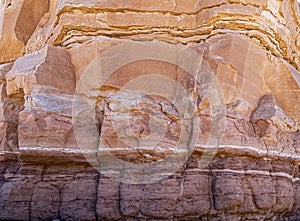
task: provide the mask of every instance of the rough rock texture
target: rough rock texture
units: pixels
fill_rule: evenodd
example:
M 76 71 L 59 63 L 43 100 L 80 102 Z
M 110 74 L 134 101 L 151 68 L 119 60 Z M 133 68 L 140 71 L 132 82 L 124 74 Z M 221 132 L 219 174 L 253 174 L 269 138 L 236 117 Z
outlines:
M 288 0 L 89 0 L 1 0 L 0 8 L 0 220 L 217 220 L 300 220 L 300 28 L 299 3 Z M 115 172 L 111 167 L 106 168 L 109 173 L 102 173 L 102 168 L 111 159 L 109 153 L 119 160 L 139 166 L 158 163 L 181 150 L 175 148 L 183 133 L 189 134 L 187 142 L 191 142 L 194 130 L 197 134 L 192 152 L 184 164 L 174 167 L 173 174 L 151 183 L 139 183 L 123 182 L 108 175 Z M 214 81 L 209 78 L 196 81 L 182 68 L 164 60 L 146 59 L 123 64 L 123 59 L 144 51 L 108 54 L 118 46 L 139 42 L 141 46 L 160 41 L 173 46 L 183 46 L 199 55 L 204 73 L 213 73 Z M 76 133 L 76 127 L 83 125 L 74 123 L 74 115 L 82 120 L 73 105 L 73 96 L 76 92 L 89 100 L 95 101 L 90 126 L 80 134 Z M 192 116 L 183 115 L 179 110 L 188 106 L 177 106 L 164 97 L 149 93 L 137 98 L 137 92 L 142 88 L 165 92 L 168 88 L 178 101 L 186 99 L 177 84 L 183 85 L 195 101 Z M 92 87 L 98 78 L 86 78 L 87 70 L 94 67 L 96 72 L 105 69 L 102 65 L 106 58 L 111 65 L 120 60 L 120 65 L 103 84 Z M 81 141 L 94 134 L 106 147 L 101 149 L 99 143 L 90 140 L 98 145 L 96 152 L 88 146 L 81 147 Z M 170 85 L 150 77 L 147 82 L 133 81 L 143 76 L 158 73 L 171 79 Z M 215 116 L 213 110 L 223 113 L 225 124 L 214 125 Z M 190 131 L 184 123 L 190 119 L 200 118 L 200 122 Z M 221 127 L 221 138 L 214 142 L 210 139 Z M 82 94 L 82 80 L 86 80 L 85 87 L 91 87 L 88 94 Z M 215 95 L 221 97 L 221 110 L 213 101 Z M 160 142 L 153 145 L 150 134 L 154 132 L 154 137 L 161 137 Z M 100 169 L 92 165 L 99 160 L 99 155 L 103 156 Z M 152 170 L 144 175 L 164 173 L 159 170 Z M 94 60 L 102 54 L 109 55 L 103 60 Z M 186 64 L 193 69 L 197 65 L 186 60 Z M 167 128 L 162 137 L 161 126 Z M 176 56 L 169 59 L 180 62 Z M 145 137 L 147 142 L 139 142 Z M 217 87 L 211 87 L 212 81 Z
M 1 46 L 0 59 L 0 63 L 4 63 L 8 61 L 13 61 L 17 58 L 23 55 L 25 51 L 25 47 L 29 39 L 32 35 L 37 27 L 44 21 L 42 19 L 49 10 L 49 6 L 50 4 L 48 0 L 30 0 L 26 1 L 20 0 L 2 0 L 1 3 L 1 9 L 0 7 L 1 15 L 0 20 L 2 24 L 0 28 L 1 37 L 0 48 Z

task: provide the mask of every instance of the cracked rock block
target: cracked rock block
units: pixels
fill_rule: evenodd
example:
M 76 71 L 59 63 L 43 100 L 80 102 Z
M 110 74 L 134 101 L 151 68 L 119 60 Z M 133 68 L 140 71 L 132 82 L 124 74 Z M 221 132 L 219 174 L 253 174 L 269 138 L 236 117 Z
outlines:
M 226 175 L 220 176 L 220 175 L 215 178 L 213 189 L 214 199 L 215 209 L 220 210 L 227 210 L 241 205 L 244 201 L 244 192 L 242 182 L 240 178 L 228 175 Z
M 5 151 L 18 151 L 18 135 L 17 131 L 18 125 L 18 116 L 19 112 L 23 109 L 23 103 L 17 100 L 12 99 L 7 97 L 6 92 L 6 85 L 5 76 L 7 72 L 12 68 L 12 64 L 6 64 L 0 66 L 0 103 L 0 150 Z
M 25 53 L 25 48 L 26 44 L 31 36 L 34 32 L 38 25 L 41 19 L 44 15 L 49 9 L 49 0 L 1 0 L 0 17 L 0 63 L 8 62 L 13 61 Z
M 263 67 L 270 62 L 269 61 L 265 53 L 255 41 L 251 41 L 245 36 L 227 33 L 223 35 L 213 36 L 207 40 L 208 44 L 208 47 L 205 51 L 204 55 L 210 64 L 219 82 L 224 98 L 224 102 L 230 111 L 237 111 L 243 114 L 246 118 L 250 116 L 251 111 L 255 108 L 255 105 L 264 94 L 263 80 L 264 70 L 260 68 Z
M 255 205 L 260 209 L 266 210 L 270 209 L 274 208 L 273 207 L 276 203 L 276 194 L 275 185 L 272 180 L 271 178 L 265 177 L 259 177 L 251 180 L 250 183 L 251 186 L 253 191 Z
M 290 180 L 286 179 L 276 179 L 276 184 L 275 188 L 276 196 L 276 204 L 274 205 L 274 209 L 278 211 L 287 211 L 291 209 L 293 206 L 294 202 L 293 198 L 294 200 L 295 191 L 293 187 L 293 183 Z
M 299 112 L 300 106 L 300 77 L 299 68 L 298 70 L 290 64 L 283 60 L 278 60 L 280 59 L 275 58 L 272 65 L 270 62 L 266 68 L 266 73 L 264 79 L 266 83 L 266 87 L 268 92 L 272 92 L 272 94 L 279 105 L 284 111 L 289 116 L 295 121 L 299 124 L 300 120 L 300 116 Z
M 38 52 L 30 54 L 17 60 L 10 71 L 6 76 L 6 89 L 8 97 L 19 100 L 23 100 L 25 108 L 19 115 L 18 119 L 19 123 L 18 134 L 19 132 L 19 143 L 20 147 L 50 147 L 54 148 L 61 147 L 61 148 L 76 147 L 76 144 L 71 121 L 73 93 L 75 89 L 75 74 L 68 53 L 65 49 L 50 46 L 44 48 Z
M 271 94 L 267 95 L 263 96 L 258 104 L 258 106 L 251 116 L 251 121 L 253 125 L 255 132 L 258 137 L 264 144 L 268 150 L 277 150 L 282 151 L 288 153 L 298 153 L 298 148 L 296 144 L 298 139 L 297 124 L 293 119 L 284 112 L 275 100 L 274 96 Z
M 121 192 L 120 199 L 120 212 L 124 215 L 130 217 L 136 217 L 139 213 L 141 208 L 142 196 L 142 186 L 138 185 L 127 184 L 123 183 L 125 184 L 121 184 L 120 189 L 120 194 Z
M 182 195 L 180 201 L 177 206 L 176 216 L 190 217 L 197 216 L 203 216 L 207 214 L 211 208 L 210 201 L 210 191 L 209 176 L 205 174 L 201 174 L 196 172 L 189 172 L 187 171 L 182 181 L 183 183 Z
M 63 94 L 53 88 L 45 87 L 46 88 L 40 87 L 33 90 L 31 94 L 28 98 L 29 100 L 26 104 L 25 108 L 19 115 L 19 126 L 18 130 L 20 147 L 24 147 L 65 148 L 72 148 L 77 147 L 73 130 L 71 117 L 72 113 L 72 100 L 73 96 L 68 94 Z
M 120 204 L 120 195 L 119 193 L 120 183 L 115 180 L 107 178 L 103 176 L 102 175 L 99 179 L 98 192 L 98 196 L 96 208 L 98 218 L 104 220 L 119 220 L 122 216 L 121 217 Z
M 0 215 L 1 219 L 8 220 L 29 220 L 30 218 L 29 210 L 31 201 L 32 192 L 34 184 L 34 183 L 27 180 L 28 181 L 18 182 L 7 182 L 0 187 Z
M 0 103 L 0 111 L 1 115 L 0 126 L 0 139 L 1 141 L 0 146 L 0 150 L 5 151 L 17 151 L 18 149 L 18 134 L 17 130 L 18 126 L 18 116 L 19 112 L 23 110 L 23 103 L 10 99 L 7 98 L 2 100 Z
M 253 113 L 251 117 L 252 122 L 253 121 L 262 120 L 267 120 L 272 118 L 272 117 L 276 118 L 281 121 L 285 121 L 287 125 L 292 126 L 293 126 L 294 122 L 290 119 L 278 105 L 275 100 L 273 96 L 274 95 L 269 94 L 262 97 L 258 105 L 258 107 Z
M 274 98 L 273 95 L 269 94 L 264 96 L 263 96 L 258 104 L 258 106 L 256 110 L 252 113 L 251 117 L 251 121 L 256 123 L 254 124 L 256 125 L 261 124 L 270 125 L 270 128 L 271 127 L 273 123 L 277 130 L 278 129 L 287 130 L 291 130 L 295 128 L 296 124 L 281 108 L 277 103 Z M 268 133 L 264 132 L 262 128 L 261 129 L 257 127 L 256 130 L 259 133 L 263 136 L 267 134 Z
M 101 124 L 101 128 L 100 141 L 108 148 L 116 154 L 116 156 L 127 161 L 137 163 L 149 163 L 163 159 L 168 153 L 172 153 L 172 149 L 176 146 L 179 139 L 181 125 L 179 123 L 180 116 L 175 107 L 166 101 L 158 97 L 144 96 L 146 97 L 137 98 L 131 97 L 133 93 L 120 93 L 119 96 L 112 96 L 105 99 L 103 118 Z M 134 147 L 137 147 L 139 140 L 143 143 L 139 151 L 134 151 Z M 121 151 L 114 151 L 114 148 L 124 148 L 124 153 Z M 152 148 L 154 142 L 158 143 L 156 148 Z M 156 119 L 154 123 L 150 122 L 151 117 Z M 144 143 L 141 139 L 149 137 L 148 141 L 146 138 Z M 168 128 L 163 128 L 163 122 Z M 157 124 L 151 126 L 148 124 L 155 123 Z M 132 105 L 134 101 L 137 105 Z M 157 127 L 161 126 L 163 129 L 157 128 Z M 129 117 L 129 121 L 125 120 Z M 153 137 L 153 141 L 149 136 Z
M 155 218 L 172 217 L 176 210 L 176 203 L 180 197 L 180 180 L 171 178 L 166 180 L 165 180 L 152 184 L 146 184 L 143 190 L 143 199 L 141 203 L 141 212 L 147 216 L 153 217 Z
M 65 185 L 61 191 L 61 199 L 60 212 L 62 220 L 84 220 L 82 219 L 91 220 L 96 220 L 96 215 L 95 211 L 96 204 L 95 199 L 97 195 L 97 182 L 94 180 L 90 180 L 84 179 L 86 180 L 77 180 L 72 182 Z
M 59 219 L 60 198 L 60 194 L 59 189 L 52 185 L 46 182 L 40 182 L 35 185 L 32 195 L 31 206 L 31 219 L 34 220 L 44 220 L 55 219 Z
M 73 68 L 67 51 L 63 48 L 55 47 L 51 46 L 47 46 L 39 51 L 25 56 L 17 59 L 12 68 L 6 76 L 7 84 L 7 95 L 10 97 L 15 97 L 30 96 L 33 89 L 39 87 L 51 87 L 56 89 L 62 93 L 67 94 L 72 94 L 75 89 L 75 76 Z

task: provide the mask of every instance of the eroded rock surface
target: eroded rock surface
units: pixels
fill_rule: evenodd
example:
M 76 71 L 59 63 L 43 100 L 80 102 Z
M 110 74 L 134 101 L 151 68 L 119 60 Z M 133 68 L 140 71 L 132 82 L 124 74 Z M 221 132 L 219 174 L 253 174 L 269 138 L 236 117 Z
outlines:
M 25 53 L 25 47 L 29 39 L 32 35 L 37 27 L 40 23 L 43 17 L 49 10 L 49 6 L 50 4 L 48 0 L 30 0 L 26 1 L 20 0 L 2 0 L 1 3 L 1 9 L 0 7 L 1 15 L 0 20 L 2 24 L 0 29 L 1 37 L 0 46 L 1 50 L 0 55 L 0 63 L 4 63 L 12 61 L 21 56 Z
M 294 1 L 259 0 L 255 1 L 241 0 L 112 0 L 90 1 L 68 0 L 1 0 L 0 12 L 0 220 L 300 220 L 300 34 L 299 5 Z M 170 159 L 171 174 L 165 172 L 159 163 Z M 147 179 L 151 176 L 163 177 L 153 183 Z M 165 50 L 146 47 L 150 45 L 163 45 Z M 183 60 L 181 55 L 187 52 L 188 56 Z M 137 45 L 138 51 L 133 50 L 132 45 Z M 177 53 L 167 54 L 175 48 Z M 193 76 L 195 70 L 202 74 Z M 125 171 L 131 166 L 136 169 Z M 144 168 L 143 174 L 137 168 Z M 142 174 L 138 179 L 130 179 Z

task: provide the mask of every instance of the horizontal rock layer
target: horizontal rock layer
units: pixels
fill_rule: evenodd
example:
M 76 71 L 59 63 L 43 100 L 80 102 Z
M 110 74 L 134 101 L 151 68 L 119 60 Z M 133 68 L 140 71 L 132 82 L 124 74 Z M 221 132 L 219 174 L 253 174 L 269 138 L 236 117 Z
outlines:
M 88 165 L 84 164 L 61 163 L 55 164 L 55 161 L 43 164 L 30 163 L 24 162 L 20 165 L 7 156 L 6 160 L 2 160 L 1 165 L 0 200 L 1 210 L 0 215 L 2 219 L 23 220 L 43 220 L 47 219 L 78 220 L 86 219 L 93 220 L 145 219 L 158 220 L 184 219 L 195 220 L 201 218 L 205 220 L 224 219 L 238 220 L 242 218 L 260 220 L 270 218 L 278 220 L 291 216 L 299 207 L 300 182 L 299 177 L 299 165 L 293 161 L 287 160 L 272 159 L 264 157 L 231 156 L 221 150 L 217 157 L 213 160 L 208 168 L 202 170 L 198 166 L 198 162 L 201 152 L 196 152 L 190 159 L 185 166 L 167 179 L 151 184 L 138 185 L 121 183 L 101 175 Z

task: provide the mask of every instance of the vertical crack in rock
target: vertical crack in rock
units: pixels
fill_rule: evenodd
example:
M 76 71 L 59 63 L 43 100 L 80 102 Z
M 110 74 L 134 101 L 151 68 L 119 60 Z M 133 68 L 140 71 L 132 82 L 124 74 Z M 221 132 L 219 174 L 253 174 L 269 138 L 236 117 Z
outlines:
M 96 192 L 95 196 L 94 200 L 95 198 L 94 207 L 94 211 L 96 219 L 96 221 L 99 221 L 100 220 L 99 217 L 97 209 L 97 204 L 99 197 L 99 184 L 100 174 L 97 174 L 96 181 Z
M 12 64 L 7 65 L 1 65 L 0 69 L 1 77 L 1 93 L 0 97 L 1 117 L 1 143 L 0 150 L 3 151 L 18 152 L 19 148 L 18 141 L 18 118 L 19 112 L 23 110 L 24 106 L 24 95 L 21 91 L 19 98 L 7 96 L 6 85 L 5 77 L 8 71 L 12 68 Z

